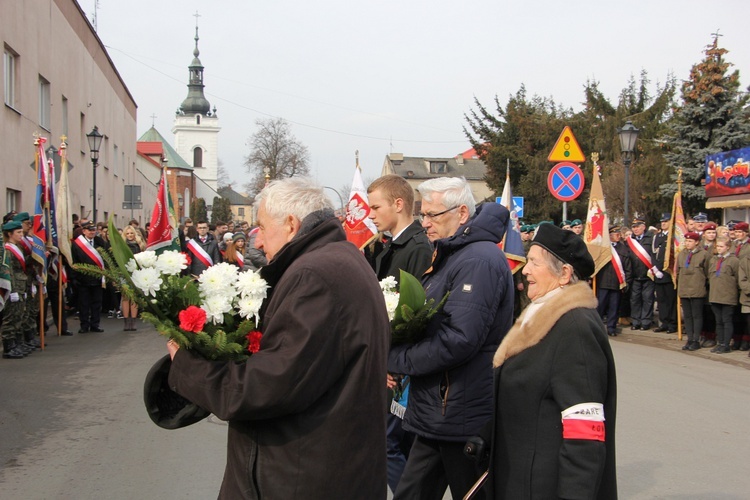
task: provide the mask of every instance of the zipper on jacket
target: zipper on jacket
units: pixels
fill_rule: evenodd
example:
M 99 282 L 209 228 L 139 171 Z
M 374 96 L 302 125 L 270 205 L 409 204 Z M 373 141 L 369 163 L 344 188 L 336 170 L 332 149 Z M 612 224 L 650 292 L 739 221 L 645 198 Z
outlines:
M 445 372 L 444 379 L 441 383 L 439 389 L 442 400 L 442 416 L 445 416 L 448 398 L 449 394 L 450 384 L 448 374 L 448 372 Z

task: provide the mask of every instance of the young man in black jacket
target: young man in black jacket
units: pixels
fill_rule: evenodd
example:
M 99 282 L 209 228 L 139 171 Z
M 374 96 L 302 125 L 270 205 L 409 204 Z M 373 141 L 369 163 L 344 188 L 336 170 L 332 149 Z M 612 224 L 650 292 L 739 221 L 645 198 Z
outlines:
M 376 257 L 375 263 L 378 280 L 391 276 L 400 282 L 400 271 L 403 270 L 419 278 L 430 266 L 433 251 L 424 229 L 413 217 L 414 205 L 414 191 L 405 179 L 397 175 L 386 175 L 375 180 L 367 189 L 371 213 L 368 215 L 380 232 L 389 233 L 392 237 Z M 394 398 L 390 411 L 387 416 L 387 460 L 388 484 L 392 491 L 395 491 L 404 469 L 410 448 L 414 438 L 412 434 L 403 430 L 402 425 L 405 398 Z M 388 388 L 394 390 L 395 395 L 403 394 L 409 383 L 408 377 L 388 374 Z

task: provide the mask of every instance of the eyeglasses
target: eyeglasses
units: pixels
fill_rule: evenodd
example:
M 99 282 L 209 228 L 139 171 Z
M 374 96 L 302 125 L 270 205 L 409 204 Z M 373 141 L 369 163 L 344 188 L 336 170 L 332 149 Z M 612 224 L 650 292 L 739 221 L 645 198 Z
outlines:
M 430 220 L 434 220 L 438 217 L 443 215 L 446 213 L 459 208 L 460 205 L 445 210 L 441 212 L 432 214 L 430 213 L 422 213 L 418 214 L 418 218 L 420 222 L 424 222 L 429 219 Z

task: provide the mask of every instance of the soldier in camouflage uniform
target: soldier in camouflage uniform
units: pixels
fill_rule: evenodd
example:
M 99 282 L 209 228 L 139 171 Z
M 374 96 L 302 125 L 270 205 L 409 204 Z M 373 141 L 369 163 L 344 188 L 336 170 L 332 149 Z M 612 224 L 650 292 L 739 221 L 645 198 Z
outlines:
M 25 313 L 21 335 L 17 340 L 29 345 L 33 349 L 39 348 L 42 345 L 36 336 L 37 329 L 37 323 L 39 316 L 39 299 L 38 292 L 43 291 L 42 288 L 39 270 L 40 266 L 32 257 L 32 252 L 33 244 L 29 234 L 32 228 L 32 224 L 28 212 L 22 212 L 14 216 L 13 220 L 22 224 L 23 232 L 23 239 L 20 246 L 24 252 L 26 259 L 26 275 L 27 273 L 26 290 Z
M 10 359 L 20 359 L 29 353 L 32 349 L 18 343 L 18 338 L 23 336 L 22 328 L 25 311 L 25 303 L 24 299 L 27 279 L 25 258 L 19 246 L 23 237 L 22 223 L 15 221 L 11 221 L 2 226 L 5 243 L 5 261 L 10 269 L 11 283 L 11 292 L 8 296 L 5 304 L 3 322 L 0 332 L 3 343 L 3 358 Z

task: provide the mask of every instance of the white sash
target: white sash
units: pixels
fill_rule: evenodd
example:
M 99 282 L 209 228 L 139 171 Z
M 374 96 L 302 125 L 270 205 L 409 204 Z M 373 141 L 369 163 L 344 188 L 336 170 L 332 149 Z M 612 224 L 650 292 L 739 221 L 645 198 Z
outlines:
M 11 252 L 19 261 L 25 273 L 26 267 L 25 258 L 22 251 L 15 244 L 9 243 L 4 244 L 5 249 Z
M 200 246 L 200 244 L 193 239 L 190 239 L 187 243 L 188 248 L 194 256 L 200 260 L 206 267 L 210 267 L 213 265 L 213 261 L 209 254 Z
M 617 276 L 620 288 L 624 288 L 627 284 L 625 275 L 624 268 L 619 255 L 616 250 L 614 246 L 611 246 L 612 260 L 612 264 Z
M 649 269 L 654 266 L 650 256 L 640 243 L 636 239 L 631 237 L 627 239 L 628 245 L 633 252 L 645 266 Z
M 82 235 L 81 235 L 73 242 L 78 245 L 80 249 L 84 251 L 87 255 L 100 269 L 104 270 L 104 262 L 101 256 L 91 243 L 90 245 L 87 239 Z

